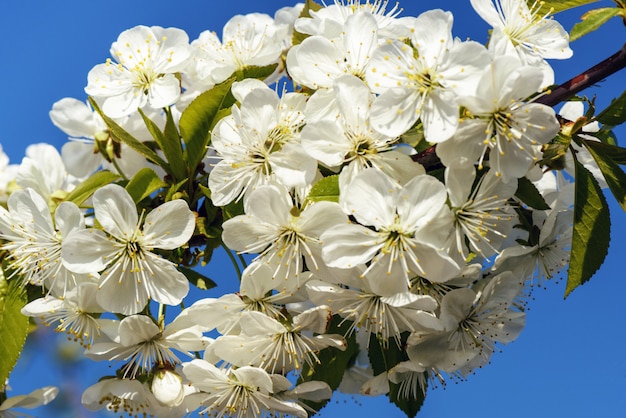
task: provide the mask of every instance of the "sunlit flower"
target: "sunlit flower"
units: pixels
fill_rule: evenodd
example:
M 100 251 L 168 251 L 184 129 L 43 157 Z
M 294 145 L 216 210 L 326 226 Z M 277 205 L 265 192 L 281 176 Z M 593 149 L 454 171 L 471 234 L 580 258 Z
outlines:
M 388 294 L 400 293 L 409 289 L 411 276 L 418 275 L 440 282 L 452 278 L 460 271 L 457 264 L 441 249 L 452 230 L 453 215 L 446 204 L 447 196 L 444 185 L 432 176 L 418 175 L 403 186 L 377 169 L 371 168 L 357 175 L 345 190 L 341 190 L 340 201 L 345 211 L 353 216 L 361 224 L 343 224 L 327 231 L 320 237 L 323 243 L 322 255 L 325 262 L 331 267 L 348 268 L 371 262 L 365 274 L 372 268 L 384 276 L 377 278 L 388 287 Z
M 312 36 L 305 39 L 302 43 L 291 48 L 287 55 L 287 64 L 290 76 L 298 83 L 313 89 L 324 88 L 331 88 L 334 80 L 345 74 L 352 75 L 365 80 L 365 75 L 372 54 L 378 44 L 377 26 L 376 21 L 370 13 L 360 12 L 347 17 L 341 36 L 332 40 L 322 36 Z
M 494 57 L 504 55 L 517 56 L 523 64 L 535 66 L 541 70 L 543 74 L 542 88 L 554 84 L 554 72 L 548 63 L 543 59 L 563 59 L 570 58 L 573 53 L 569 46 L 569 34 L 550 14 L 541 11 L 544 2 L 538 0 L 531 3 L 526 0 L 471 0 L 471 4 L 477 13 L 488 23 L 493 27 L 489 43 L 489 48 Z
M 87 357 L 99 361 L 105 360 L 109 361 L 122 360 L 127 363 L 122 367 L 124 378 L 134 378 L 141 372 L 147 372 L 154 366 L 173 366 L 181 363 L 173 349 L 191 356 L 190 352 L 204 350 L 206 343 L 199 328 L 187 321 L 187 316 L 180 316 L 162 329 L 151 319 L 144 315 L 132 315 L 123 319 L 116 330 L 108 330 L 111 340 L 94 343 L 85 353 Z
M 102 320 L 97 316 L 104 311 L 97 303 L 96 298 L 97 284 L 92 282 L 83 282 L 67 292 L 63 298 L 48 296 L 34 300 L 26 305 L 21 311 L 23 315 L 40 318 L 48 326 L 58 322 L 55 331 L 69 334 L 86 347 L 90 347 L 96 338 L 100 337 Z
M 184 200 L 175 200 L 164 203 L 146 215 L 138 216 L 136 206 L 128 192 L 119 185 L 111 184 L 97 190 L 93 197 L 94 214 L 104 231 L 93 228 L 75 232 L 70 239 L 64 241 L 63 252 L 63 262 L 68 269 L 80 273 L 92 273 L 102 271 L 97 298 L 98 303 L 103 307 L 114 312 L 130 314 L 141 312 L 149 298 L 161 303 L 172 305 L 178 304 L 188 292 L 189 284 L 185 276 L 177 270 L 173 263 L 153 253 L 153 249 L 175 249 L 185 244 L 192 236 L 195 226 L 195 217 Z
M 53 222 L 48 205 L 44 198 L 32 189 L 28 188 L 12 193 L 8 201 L 8 211 L 0 206 L 0 237 L 7 241 L 1 248 L 9 251 L 9 266 L 20 278 L 24 284 L 33 284 L 45 287 L 57 295 L 62 296 L 80 281 L 80 275 L 69 270 L 62 264 L 62 244 L 71 232 L 84 229 L 84 220 L 80 209 L 71 202 L 63 202 L 57 208 L 55 214 L 55 222 Z
M 474 95 L 461 97 L 461 102 L 466 108 L 469 117 L 463 118 L 456 133 L 453 138 L 437 146 L 437 154 L 445 165 L 474 165 L 477 161 L 480 169 L 486 162 L 486 156 L 489 151 L 489 167 L 506 182 L 522 177 L 527 173 L 533 163 L 537 162 L 541 156 L 541 145 L 547 143 L 559 132 L 560 126 L 551 107 L 536 103 L 525 103 L 525 99 L 539 91 L 542 75 L 539 69 L 529 66 L 521 66 L 517 57 L 503 56 L 495 59 L 492 64 L 485 69 L 478 85 L 478 89 Z
M 197 359 L 183 365 L 183 372 L 188 380 L 204 395 L 201 401 L 202 409 L 200 414 L 208 414 L 216 418 L 232 417 L 243 418 L 254 418 L 274 414 L 284 414 L 304 418 L 308 416 L 305 410 L 297 404 L 279 399 L 272 396 L 274 389 L 272 379 L 269 374 L 260 368 L 245 366 L 235 369 L 220 369 L 206 361 Z M 287 380 L 281 376 L 274 376 L 275 379 L 281 378 Z
M 212 145 L 217 151 L 221 159 L 209 174 L 209 186 L 213 203 L 218 206 L 222 206 L 240 198 L 263 184 L 278 182 L 290 188 L 308 186 L 316 174 L 316 161 L 306 153 L 300 144 L 300 130 L 304 122 L 303 114 L 306 96 L 298 93 L 285 93 L 280 99 L 276 92 L 266 87 L 259 88 L 257 84 L 246 82 L 233 85 L 233 92 L 242 104 L 232 107 L 232 115 L 225 117 L 218 122 L 212 134 Z
M 282 281 L 275 284 L 278 290 L 288 292 L 299 286 L 298 275 L 304 271 L 303 256 L 306 261 L 306 266 L 312 271 L 317 270 L 322 262 L 320 255 L 321 247 L 320 235 L 325 231 L 347 222 L 347 218 L 337 203 L 324 201 L 310 204 L 303 209 L 294 206 L 292 199 L 284 188 L 273 186 L 261 186 L 250 194 L 245 201 L 245 215 L 241 215 L 224 222 L 223 241 L 233 250 L 249 253 L 259 253 L 258 262 L 277 266 L 273 276 Z M 294 281 L 288 284 L 288 278 Z
M 370 124 L 370 107 L 374 97 L 367 86 L 355 76 L 344 75 L 334 81 L 332 90 L 339 112 L 336 118 L 327 118 L 307 123 L 301 133 L 301 142 L 307 153 L 328 167 L 334 168 L 343 166 L 340 175 L 340 185 L 345 186 L 350 183 L 356 174 L 370 167 L 375 167 L 404 183 L 419 174 L 423 174 L 424 170 L 421 165 L 413 162 L 410 157 L 394 149 L 394 145 L 398 142 L 398 138 L 384 135 L 373 129 Z
M 433 10 L 421 14 L 411 26 L 411 46 L 399 41 L 393 41 L 384 44 L 374 51 L 365 74 L 365 78 L 370 88 L 379 95 L 372 105 L 371 114 L 371 122 L 374 129 L 390 137 L 399 136 L 411 128 L 419 118 L 422 122 L 426 140 L 437 143 L 447 140 L 453 135 L 458 125 L 459 111 L 457 96 L 465 90 L 472 90 L 475 79 L 488 62 L 488 54 L 483 46 L 474 42 L 455 42 L 451 34 L 453 19 L 452 14 L 441 10 Z
M 121 33 L 111 47 L 111 54 L 116 62 L 109 59 L 103 64 L 96 65 L 88 74 L 88 85 L 84 88 L 87 94 L 103 100 L 102 107 L 103 112 L 111 117 L 126 116 L 147 105 L 153 108 L 162 108 L 175 103 L 181 92 L 180 82 L 175 74 L 184 68 L 191 53 L 187 34 L 182 30 L 175 28 L 137 26 Z

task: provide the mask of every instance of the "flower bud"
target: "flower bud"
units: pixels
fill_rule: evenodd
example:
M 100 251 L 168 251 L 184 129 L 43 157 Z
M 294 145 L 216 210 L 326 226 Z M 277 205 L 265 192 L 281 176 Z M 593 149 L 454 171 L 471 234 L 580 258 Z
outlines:
M 184 398 L 184 391 L 182 379 L 178 374 L 170 370 L 159 370 L 155 375 L 151 385 L 151 390 L 157 400 L 162 404 L 169 407 L 175 407 L 181 404 Z

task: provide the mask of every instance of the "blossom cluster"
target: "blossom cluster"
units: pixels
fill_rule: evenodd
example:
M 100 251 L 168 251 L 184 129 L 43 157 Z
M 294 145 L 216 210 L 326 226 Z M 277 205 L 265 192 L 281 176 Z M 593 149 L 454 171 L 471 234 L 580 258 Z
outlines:
M 21 312 L 66 333 L 83 346 L 90 360 L 120 362 L 116 376 L 106 377 L 86 390 L 81 398 L 86 408 L 159 416 L 181 416 L 196 410 L 215 417 L 308 416 L 336 390 L 370 395 L 388 394 L 401 402 L 423 398 L 429 385 L 462 378 L 489 362 L 498 345 L 515 341 L 525 324 L 525 299 L 531 286 L 554 277 L 568 264 L 572 233 L 572 156 L 566 156 L 565 173 L 542 166 L 544 148 L 562 129 L 553 108 L 533 101 L 555 82 L 548 60 L 570 57 L 567 31 L 524 1 L 470 0 L 475 10 L 493 28 L 488 46 L 452 36 L 453 15 L 436 9 L 411 18 L 382 0 L 338 0 L 324 8 L 301 4 L 269 14 L 236 15 L 224 27 L 221 38 L 208 30 L 191 42 L 182 29 L 140 26 L 125 30 L 111 46 L 111 57 L 88 72 L 86 89 L 90 103 L 64 97 L 50 111 L 52 122 L 70 137 L 60 153 L 47 144 L 31 146 L 21 164 L 12 167 L 2 159 L 0 234 L 9 278 L 42 290 Z M 208 267 L 191 270 L 209 261 L 214 248 L 220 245 L 243 256 L 239 288 L 235 293 L 199 298 L 189 285 Z M 199 114 L 209 118 L 202 136 L 210 137 L 197 157 L 188 121 Z M 324 378 L 324 352 L 343 360 L 340 384 Z M 564 105 L 560 117 L 574 122 L 583 113 L 582 101 Z M 581 147 L 574 156 L 602 180 L 591 158 Z M 391 351 L 397 360 L 381 370 L 372 359 Z M 209 112 L 213 97 L 226 106 Z M 436 153 L 436 163 L 425 163 L 424 153 Z M 584 128 L 591 135 L 599 128 L 590 124 Z

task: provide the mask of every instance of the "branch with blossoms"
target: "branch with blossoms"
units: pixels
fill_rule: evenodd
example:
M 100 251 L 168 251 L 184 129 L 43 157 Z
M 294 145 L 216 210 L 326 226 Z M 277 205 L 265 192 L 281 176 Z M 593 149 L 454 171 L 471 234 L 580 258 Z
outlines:
M 411 18 L 385 1 L 338 1 L 324 7 L 310 0 L 270 15 L 237 15 L 225 25 L 222 38 L 207 30 L 191 43 L 182 29 L 138 26 L 121 33 L 111 48 L 112 58 L 92 68 L 87 77 L 87 103 L 68 97 L 53 104 L 50 119 L 71 138 L 59 152 L 45 143 L 32 146 L 6 186 L 0 213 L 3 275 L 0 279 L 0 340 L 17 342 L 0 350 L 0 379 L 6 379 L 21 351 L 31 319 L 73 336 L 89 360 L 115 362 L 118 370 L 85 390 L 81 401 L 87 409 L 159 416 L 183 416 L 195 411 L 219 417 L 312 416 L 337 392 L 384 395 L 409 416 L 416 416 L 429 390 L 487 365 L 496 349 L 516 339 L 525 325 L 525 310 L 531 289 L 567 272 L 566 295 L 591 278 L 608 252 L 608 208 L 602 189 L 608 187 L 626 210 L 625 149 L 617 146 L 611 129 L 626 122 L 625 93 L 599 113 L 586 97 L 566 103 L 558 116 L 551 107 L 625 66 L 624 50 L 555 90 L 553 70 L 547 60 L 570 58 L 568 33 L 543 10 L 553 2 L 471 0 L 472 7 L 492 28 L 488 46 L 452 37 L 453 14 L 435 9 Z M 214 295 L 211 258 L 218 247 L 225 249 L 239 278 L 238 292 Z M 46 387 L 31 405 L 48 403 L 57 392 Z M 2 393 L 0 411 L 21 402 Z M 567 1 L 571 7 L 589 2 Z

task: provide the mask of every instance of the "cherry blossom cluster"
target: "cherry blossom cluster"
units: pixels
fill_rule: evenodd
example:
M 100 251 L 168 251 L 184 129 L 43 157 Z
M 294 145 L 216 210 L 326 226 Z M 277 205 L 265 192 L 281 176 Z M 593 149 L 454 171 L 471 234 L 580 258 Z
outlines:
M 525 323 L 525 298 L 531 286 L 557 276 L 568 263 L 572 231 L 572 155 L 566 156 L 564 171 L 548 169 L 542 162 L 544 148 L 561 130 L 554 109 L 532 101 L 555 81 L 548 59 L 569 58 L 568 33 L 554 20 L 519 0 L 470 0 L 475 10 L 492 28 L 489 45 L 453 37 L 453 14 L 435 9 L 413 17 L 381 0 L 338 0 L 324 8 L 301 4 L 269 14 L 237 15 L 226 24 L 221 36 L 207 30 L 192 42 L 181 29 L 139 26 L 124 31 L 111 46 L 111 57 L 88 72 L 86 91 L 93 104 L 66 97 L 53 105 L 51 121 L 70 137 L 60 152 L 46 144 L 32 145 L 19 166 L 1 159 L 0 235 L 9 278 L 42 289 L 21 311 L 83 344 L 88 359 L 117 363 L 117 376 L 104 377 L 81 396 L 86 408 L 159 416 L 182 416 L 195 410 L 215 417 L 308 416 L 335 391 L 372 395 L 391 394 L 400 402 L 423 398 L 429 386 L 460 378 L 487 364 L 498 345 L 516 340 Z M 197 110 L 202 98 L 229 82 L 233 104 L 219 109 L 209 128 L 210 142 L 199 166 L 176 187 L 163 163 L 171 154 L 156 141 L 174 128 L 181 135 L 183 152 L 188 142 L 178 122 Z M 209 239 L 240 255 L 242 265 L 238 291 L 207 298 L 190 291 L 191 269 L 211 271 Z M 326 380 L 324 359 L 347 352 L 339 384 Z M 561 109 L 561 118 L 573 121 L 583 114 L 583 102 L 571 102 Z M 138 175 L 150 171 L 159 185 L 137 194 Z M 602 179 L 588 153 L 580 147 L 575 157 Z M 393 351 L 395 358 L 382 372 L 374 360 Z M 424 163 L 423 153 L 436 153 L 436 163 Z M 96 177 L 104 180 L 83 196 Z M 272 69 L 260 78 L 253 69 Z M 122 131 L 142 146 L 118 136 Z M 585 126 L 590 138 L 598 126 Z

